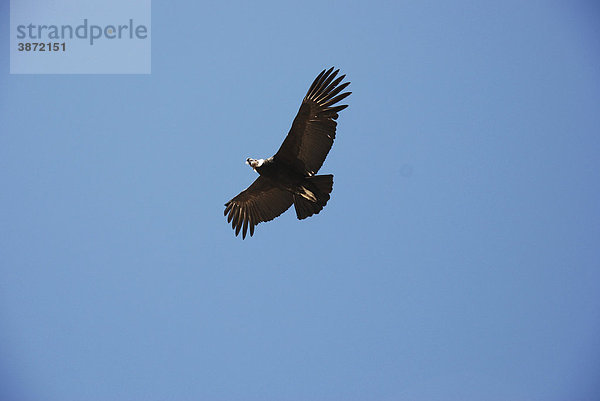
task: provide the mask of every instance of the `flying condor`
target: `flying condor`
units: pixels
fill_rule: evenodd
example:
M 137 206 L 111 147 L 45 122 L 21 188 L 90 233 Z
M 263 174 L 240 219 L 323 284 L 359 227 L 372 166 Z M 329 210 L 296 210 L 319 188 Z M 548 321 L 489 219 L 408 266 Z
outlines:
M 235 231 L 236 236 L 241 232 L 244 240 L 248 229 L 252 237 L 256 225 L 276 218 L 294 204 L 297 217 L 300 220 L 319 213 L 329 200 L 333 185 L 333 175 L 315 175 L 319 170 L 332 146 L 335 137 L 338 113 L 348 105 L 335 105 L 340 101 L 350 95 L 350 92 L 341 93 L 351 82 L 340 84 L 346 75 L 335 78 L 340 70 L 333 71 L 333 67 L 321 72 L 315 79 L 304 98 L 290 130 L 283 143 L 275 155 L 267 159 L 255 159 L 249 158 L 245 161 L 259 174 L 258 178 L 245 190 L 226 203 L 224 213 Z

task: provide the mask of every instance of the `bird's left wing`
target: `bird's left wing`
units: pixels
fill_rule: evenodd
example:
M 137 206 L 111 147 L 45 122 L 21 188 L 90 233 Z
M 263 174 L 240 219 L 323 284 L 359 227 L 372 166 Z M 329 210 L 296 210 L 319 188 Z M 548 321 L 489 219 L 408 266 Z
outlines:
M 226 203 L 224 213 L 227 217 L 227 221 L 232 223 L 232 228 L 235 229 L 236 237 L 241 231 L 244 239 L 249 226 L 251 237 L 254 232 L 254 227 L 261 222 L 269 221 L 277 217 L 287 210 L 293 204 L 293 195 L 289 192 L 281 189 L 271 184 L 269 180 L 260 175 L 248 188 Z
M 344 92 L 340 94 L 349 84 L 349 82 L 340 84 L 345 77 L 345 74 L 335 79 L 340 69 L 333 71 L 333 67 L 328 70 L 323 70 L 316 78 L 310 87 L 294 120 L 291 128 L 282 145 L 274 157 L 297 170 L 312 176 L 318 172 L 332 146 L 336 133 L 336 120 L 339 112 L 347 107 L 347 105 L 335 105 L 340 101 L 349 96 L 352 92 Z

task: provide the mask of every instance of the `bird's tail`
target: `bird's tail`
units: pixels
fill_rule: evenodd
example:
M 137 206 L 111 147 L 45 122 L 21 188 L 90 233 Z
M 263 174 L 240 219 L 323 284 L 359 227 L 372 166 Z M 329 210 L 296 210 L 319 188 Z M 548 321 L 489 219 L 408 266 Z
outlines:
M 301 187 L 299 192 L 294 195 L 294 204 L 298 220 L 304 219 L 320 212 L 327 203 L 330 198 L 333 186 L 333 175 L 320 175 L 316 176 L 307 177 Z

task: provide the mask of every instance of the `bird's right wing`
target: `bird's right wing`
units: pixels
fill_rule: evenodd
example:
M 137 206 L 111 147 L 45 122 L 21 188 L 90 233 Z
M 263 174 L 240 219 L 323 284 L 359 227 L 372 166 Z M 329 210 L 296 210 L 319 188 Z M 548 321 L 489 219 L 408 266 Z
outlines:
M 250 186 L 225 204 L 226 207 L 224 213 L 227 217 L 227 221 L 232 223 L 232 227 L 235 231 L 236 237 L 241 231 L 244 239 L 249 226 L 251 237 L 254 232 L 254 227 L 261 222 L 269 221 L 277 217 L 287 210 L 293 204 L 293 195 L 289 192 L 281 189 L 271 184 L 269 180 L 260 175 Z

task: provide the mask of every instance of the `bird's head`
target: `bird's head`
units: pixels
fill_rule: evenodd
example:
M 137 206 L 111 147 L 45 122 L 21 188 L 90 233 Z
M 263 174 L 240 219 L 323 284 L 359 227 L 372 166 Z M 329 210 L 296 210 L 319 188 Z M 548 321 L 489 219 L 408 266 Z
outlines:
M 257 159 L 247 158 L 246 163 L 247 164 L 251 166 L 255 171 L 257 168 L 262 166 L 264 162 L 264 159 Z

